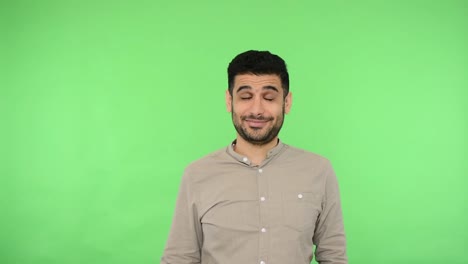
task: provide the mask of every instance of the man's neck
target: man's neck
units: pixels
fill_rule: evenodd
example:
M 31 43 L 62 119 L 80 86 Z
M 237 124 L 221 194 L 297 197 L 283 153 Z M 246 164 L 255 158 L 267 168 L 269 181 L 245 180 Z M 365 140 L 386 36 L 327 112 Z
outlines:
M 255 145 L 250 143 L 246 141 L 241 137 L 237 135 L 236 143 L 233 150 L 241 155 L 246 156 L 250 160 L 253 165 L 260 165 L 266 158 L 269 151 L 275 147 L 278 143 L 278 139 L 277 137 L 270 142 L 264 145 Z

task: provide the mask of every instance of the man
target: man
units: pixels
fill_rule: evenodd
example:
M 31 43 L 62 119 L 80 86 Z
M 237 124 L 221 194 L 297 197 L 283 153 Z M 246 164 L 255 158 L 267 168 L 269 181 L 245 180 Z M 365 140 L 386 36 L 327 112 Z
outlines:
M 347 263 L 343 223 L 337 181 L 332 168 L 328 160 L 315 154 L 286 145 L 279 140 L 278 135 L 284 120 L 284 114 L 290 111 L 293 97 L 289 91 L 289 77 L 285 62 L 278 56 L 266 51 L 247 51 L 236 56 L 228 66 L 228 89 L 226 93 L 227 111 L 231 113 L 237 136 L 233 143 L 189 165 L 184 173 L 176 205 L 175 214 L 166 247 L 161 260 L 161 264 L 187 264 L 191 263 L 214 264 L 297 264 L 310 263 L 313 257 L 313 245 L 316 245 L 315 256 L 318 263 L 337 264 Z

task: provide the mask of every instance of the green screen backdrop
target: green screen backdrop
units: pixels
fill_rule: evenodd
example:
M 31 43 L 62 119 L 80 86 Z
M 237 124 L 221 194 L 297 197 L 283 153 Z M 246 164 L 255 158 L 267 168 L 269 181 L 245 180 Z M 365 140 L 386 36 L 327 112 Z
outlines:
M 227 87 L 226 65 L 237 54 L 249 49 L 269 50 L 283 57 L 288 64 L 294 101 L 280 136 L 284 142 L 322 155 L 330 159 L 338 175 L 342 197 L 350 263 L 369 264 L 392 263 L 468 263 L 468 42 L 468 5 L 466 1 L 246 1 L 0 1 L 0 264 L 159 263 L 170 226 L 181 174 L 188 163 L 229 144 L 236 134 L 224 105 L 224 92 Z

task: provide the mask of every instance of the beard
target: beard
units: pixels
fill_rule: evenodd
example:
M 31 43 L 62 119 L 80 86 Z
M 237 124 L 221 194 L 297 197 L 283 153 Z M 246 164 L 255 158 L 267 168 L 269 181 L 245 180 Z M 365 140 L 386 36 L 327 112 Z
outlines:
M 238 116 L 232 107 L 232 120 L 235 128 L 238 134 L 246 141 L 254 145 L 261 146 L 269 143 L 275 139 L 278 135 L 282 127 L 284 120 L 285 109 L 283 104 L 282 114 L 277 116 L 276 119 L 271 116 L 256 116 L 252 115 L 244 116 Z M 242 122 L 246 120 L 246 119 L 264 121 L 271 121 L 276 120 L 271 127 L 257 128 L 247 127 L 242 125 Z

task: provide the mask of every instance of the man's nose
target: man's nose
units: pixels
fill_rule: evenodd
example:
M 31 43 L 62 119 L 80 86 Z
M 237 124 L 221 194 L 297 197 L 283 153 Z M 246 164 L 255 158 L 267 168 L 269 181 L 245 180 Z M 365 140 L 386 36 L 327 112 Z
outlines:
M 252 103 L 250 111 L 251 111 L 251 114 L 256 115 L 262 115 L 264 112 L 264 106 L 262 101 L 261 98 L 257 97 L 252 100 Z

